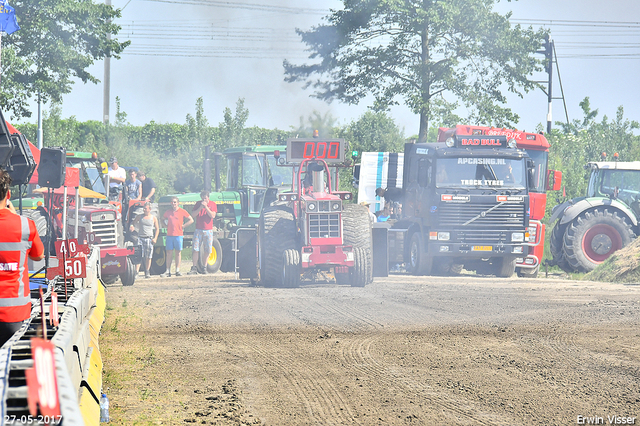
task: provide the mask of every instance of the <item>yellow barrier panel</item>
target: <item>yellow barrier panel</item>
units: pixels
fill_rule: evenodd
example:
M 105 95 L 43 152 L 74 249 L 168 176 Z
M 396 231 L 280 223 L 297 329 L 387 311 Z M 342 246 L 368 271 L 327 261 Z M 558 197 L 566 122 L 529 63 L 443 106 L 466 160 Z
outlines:
M 98 401 L 97 403 L 88 388 L 81 387 L 79 394 L 79 403 L 80 411 L 84 420 L 85 426 L 100 426 L 100 407 Z
M 94 347 L 90 347 L 84 372 L 82 386 L 90 388 L 95 398 L 99 401 L 102 385 L 102 367 L 103 367 L 101 355 L 98 349 Z

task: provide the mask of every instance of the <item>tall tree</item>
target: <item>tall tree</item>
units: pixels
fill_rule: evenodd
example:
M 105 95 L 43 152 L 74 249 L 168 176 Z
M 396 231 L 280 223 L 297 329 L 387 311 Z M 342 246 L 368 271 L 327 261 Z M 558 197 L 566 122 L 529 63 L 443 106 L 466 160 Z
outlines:
M 308 31 L 297 31 L 309 48 L 312 64 L 296 65 L 284 60 L 285 80 L 289 82 L 303 81 L 315 89 L 314 96 L 327 101 L 336 99 L 354 105 L 370 94 L 374 97 L 373 110 L 385 110 L 398 103 L 399 98 L 420 117 L 419 141 L 425 141 L 430 120 L 450 118 L 455 110 L 465 106 L 471 120 L 498 126 L 512 126 L 520 118 L 506 106 L 505 90 L 521 95 L 539 85 L 528 78 L 535 71 L 542 69 L 542 61 L 532 56 L 542 44 L 545 32 L 510 25 L 509 16 L 492 11 L 497 0 L 343 0 L 344 9 L 334 11 L 326 18 L 327 24 L 317 26 Z
M 14 117 L 30 117 L 29 101 L 37 99 L 39 93 L 43 102 L 61 103 L 62 96 L 70 92 L 75 77 L 84 82 L 96 83 L 100 81 L 87 70 L 89 66 L 108 55 L 116 58 L 130 42 L 120 43 L 116 38 L 108 39 L 107 35 L 116 35 L 121 28 L 111 21 L 120 16 L 120 11 L 101 3 L 96 3 L 92 0 L 14 0 L 10 3 L 15 9 L 17 18 L 21 29 L 3 38 L 2 55 L 2 79 L 0 89 L 0 107 L 4 110 L 10 111 Z

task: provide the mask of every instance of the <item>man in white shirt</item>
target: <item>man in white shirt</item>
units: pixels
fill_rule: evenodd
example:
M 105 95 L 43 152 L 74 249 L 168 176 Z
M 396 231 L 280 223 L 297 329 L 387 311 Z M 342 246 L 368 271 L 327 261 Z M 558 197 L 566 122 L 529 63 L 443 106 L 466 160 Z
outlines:
M 112 157 L 109 161 L 109 166 L 108 174 L 110 183 L 109 184 L 109 195 L 111 199 L 118 199 L 123 187 L 123 185 L 126 179 L 126 172 L 124 168 L 120 168 L 116 158 Z

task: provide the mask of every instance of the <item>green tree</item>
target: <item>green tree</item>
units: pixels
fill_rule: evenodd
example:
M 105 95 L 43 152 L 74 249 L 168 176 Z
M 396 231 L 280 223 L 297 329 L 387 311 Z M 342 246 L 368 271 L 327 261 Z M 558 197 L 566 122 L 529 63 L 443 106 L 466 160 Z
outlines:
M 405 139 L 403 132 L 386 112 L 377 112 L 367 111 L 356 121 L 352 122 L 338 130 L 338 136 L 344 138 L 350 143 L 350 150 L 360 152 L 403 152 Z
M 229 107 L 224 108 L 224 121 L 219 124 L 220 135 L 222 140 L 220 148 L 224 149 L 225 148 L 239 146 L 251 143 L 245 142 L 244 133 L 245 125 L 249 115 L 249 111 L 244 105 L 244 98 L 239 98 L 236 103 L 236 110 L 234 115 Z
M 100 81 L 88 71 L 89 66 L 108 55 L 116 58 L 130 42 L 121 43 L 116 39 L 109 39 L 108 35 L 116 35 L 121 28 L 110 21 L 120 16 L 120 11 L 101 3 L 95 3 L 89 0 L 15 0 L 10 3 L 15 8 L 17 18 L 21 29 L 3 38 L 2 55 L 2 86 L 0 90 L 0 106 L 3 110 L 11 112 L 14 117 L 30 117 L 29 102 L 40 97 L 44 103 L 50 102 L 60 103 L 64 94 L 70 93 L 74 78 L 79 78 L 83 83 Z
M 469 113 L 469 120 L 510 128 L 520 118 L 506 106 L 505 89 L 520 96 L 539 85 L 528 78 L 534 71 L 541 70 L 542 61 L 533 56 L 543 42 L 545 31 L 512 27 L 509 22 L 510 13 L 504 16 L 492 10 L 497 0 L 343 0 L 344 9 L 333 11 L 326 19 L 328 23 L 298 33 L 311 52 L 312 64 L 296 65 L 284 60 L 285 80 L 289 82 L 301 81 L 315 89 L 314 96 L 327 101 L 338 100 L 355 105 L 369 95 L 373 95 L 374 110 L 385 110 L 400 99 L 420 117 L 419 141 L 426 141 L 430 120 L 438 117 L 445 122 L 453 121 L 457 108 L 464 106 Z

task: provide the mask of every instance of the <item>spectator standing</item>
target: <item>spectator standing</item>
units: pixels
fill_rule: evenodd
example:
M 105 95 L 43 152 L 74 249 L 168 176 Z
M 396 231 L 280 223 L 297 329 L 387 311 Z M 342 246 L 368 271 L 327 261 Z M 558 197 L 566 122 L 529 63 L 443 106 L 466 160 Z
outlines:
M 11 178 L 7 172 L 0 168 L 0 201 L 0 227 L 3 231 L 0 236 L 0 346 L 4 345 L 22 326 L 24 321 L 30 317 L 32 306 L 30 296 L 29 275 L 27 257 L 35 261 L 41 260 L 44 256 L 44 247 L 37 232 L 35 224 L 31 219 L 14 214 L 9 210 L 8 205 L 11 194 L 9 188 L 11 184 Z
M 111 157 L 109 161 L 109 167 L 108 171 L 109 181 L 109 198 L 112 200 L 118 200 L 118 199 L 123 187 L 123 185 L 126 179 L 126 173 L 125 169 L 119 167 L 118 162 L 116 157 Z
M 133 169 L 129 169 L 128 173 L 129 179 L 125 183 L 125 198 L 129 200 L 140 200 L 142 195 L 142 185 L 141 181 L 137 179 L 137 172 Z
M 213 235 L 213 220 L 217 213 L 217 204 L 209 199 L 210 194 L 206 191 L 200 192 L 201 200 L 195 204 L 192 212 L 195 217 L 196 227 L 193 238 L 192 256 L 193 260 L 193 265 L 189 274 L 191 275 L 199 273 L 206 274 L 206 266 L 199 270 L 199 259 L 202 259 L 202 262 L 205 266 L 212 249 Z M 201 245 L 205 251 L 200 253 Z
M 142 198 L 153 203 L 155 199 L 156 185 L 152 178 L 146 177 L 146 173 L 142 171 L 138 171 L 138 178 L 142 183 Z
M 147 201 L 144 205 L 144 215 L 136 217 L 135 222 L 131 225 L 130 230 L 138 229 L 138 235 L 142 248 L 142 257 L 145 267 L 144 271 L 145 275 L 145 278 L 150 278 L 150 268 L 153 255 L 153 247 L 157 240 L 159 233 L 159 224 L 157 218 L 151 214 L 151 204 Z M 137 265 L 137 271 L 139 271 L 140 265 Z
M 184 227 L 191 225 L 194 221 L 190 214 L 185 210 L 179 207 L 179 201 L 177 197 L 171 198 L 171 209 L 166 211 L 163 216 L 167 228 L 166 247 L 166 265 L 167 269 L 165 273 L 161 274 L 161 277 L 171 277 L 171 265 L 173 258 L 173 251 L 175 251 L 175 262 L 176 266 L 175 271 L 175 276 L 182 276 L 180 271 L 181 257 L 181 252 L 183 248 L 183 241 Z

